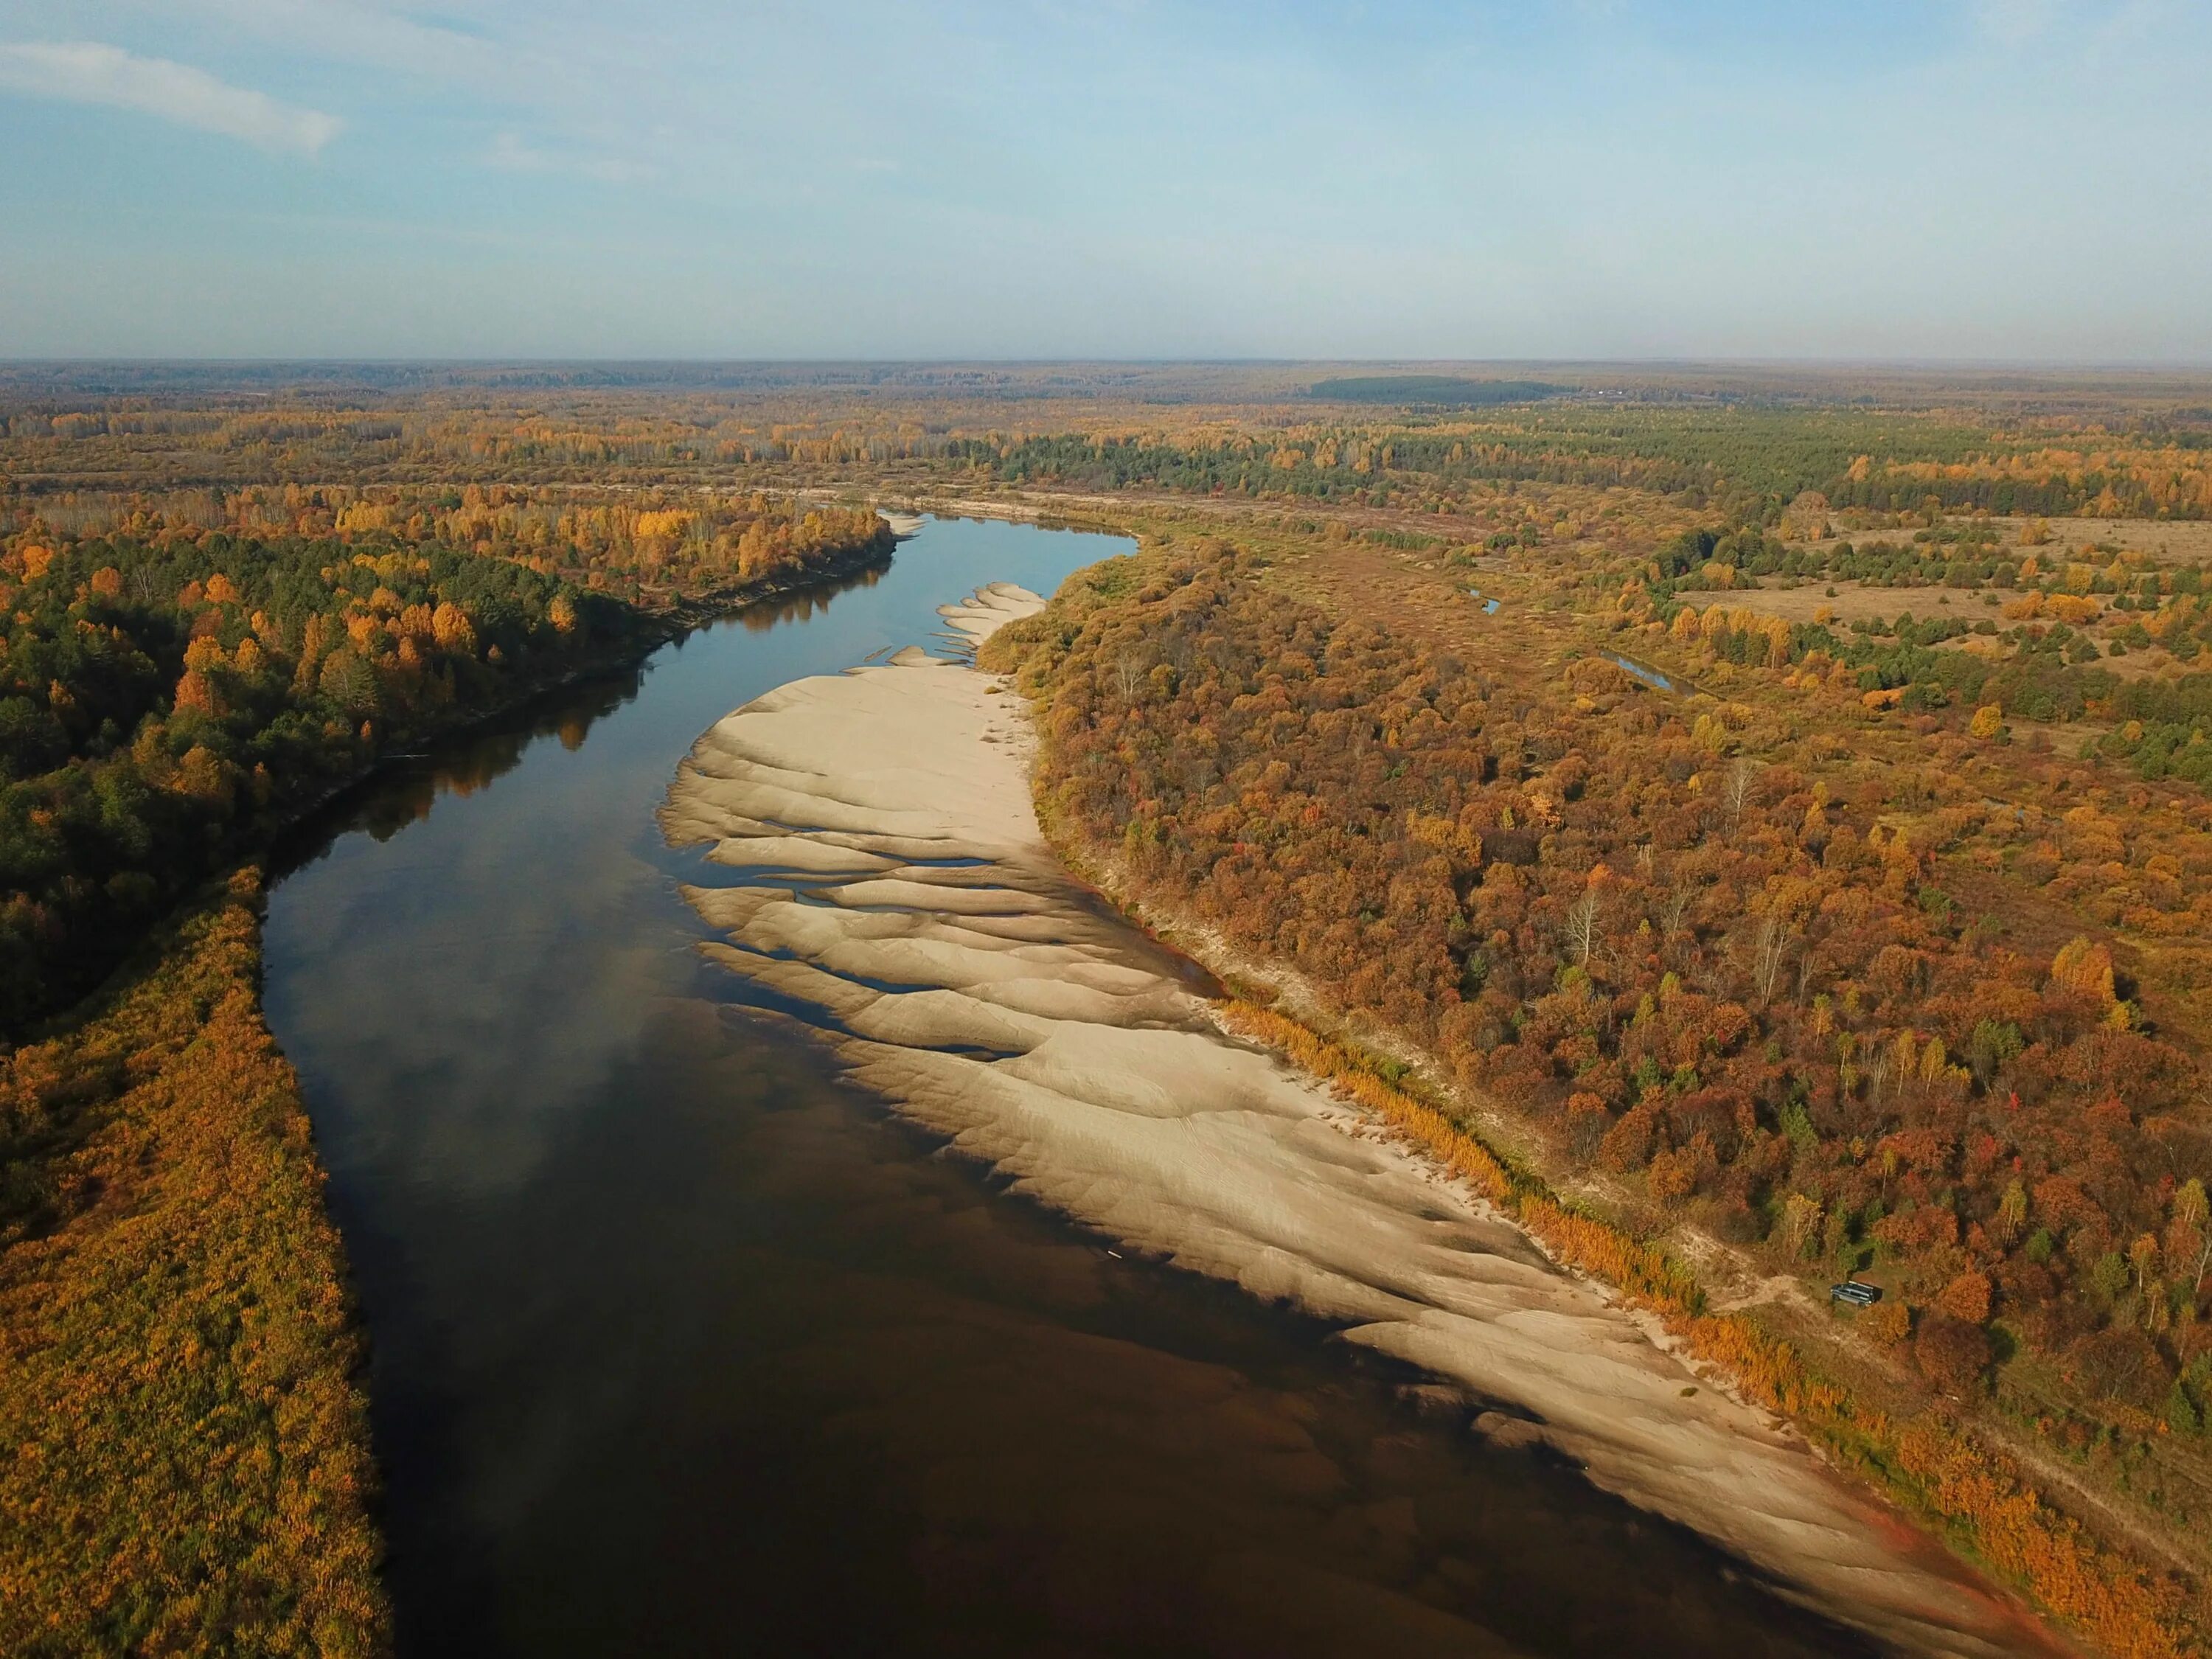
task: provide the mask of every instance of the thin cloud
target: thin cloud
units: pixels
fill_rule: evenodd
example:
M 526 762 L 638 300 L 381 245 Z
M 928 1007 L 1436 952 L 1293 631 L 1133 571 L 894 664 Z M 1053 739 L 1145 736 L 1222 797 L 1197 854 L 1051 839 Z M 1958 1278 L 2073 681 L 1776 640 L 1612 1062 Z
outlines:
M 134 110 L 193 128 L 232 137 L 268 149 L 315 155 L 343 125 L 335 116 L 283 103 L 256 91 L 230 85 L 198 69 L 169 60 L 143 57 L 110 45 L 91 42 L 0 43 L 0 88 L 36 96 Z
M 510 131 L 499 133 L 484 155 L 486 165 L 508 172 L 572 174 L 603 183 L 619 184 L 639 182 L 654 176 L 652 168 L 611 158 L 547 150 L 531 146 Z
M 2065 11 L 2064 0 L 1976 0 L 1972 9 L 1982 33 L 2004 46 L 2022 46 L 2047 34 Z
M 490 55 L 485 40 L 447 26 L 421 22 L 382 6 L 357 3 L 355 0 L 192 0 L 196 9 L 259 38 L 289 44 L 325 58 L 369 64 L 416 74 L 451 78 L 486 70 Z

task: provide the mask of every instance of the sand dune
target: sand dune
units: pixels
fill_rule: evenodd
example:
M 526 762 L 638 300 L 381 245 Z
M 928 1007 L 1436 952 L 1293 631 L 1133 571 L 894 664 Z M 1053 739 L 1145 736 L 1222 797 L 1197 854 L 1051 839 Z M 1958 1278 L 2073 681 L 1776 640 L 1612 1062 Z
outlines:
M 1581 1463 L 1599 1485 L 1721 1540 L 1803 1601 L 1909 1651 L 1984 1655 L 2049 1650 L 2049 1644 L 1775 1424 L 1697 1377 L 1595 1289 L 1556 1269 L 1523 1234 L 1273 1056 L 1224 1036 L 1156 945 L 1101 913 L 1060 868 L 1038 830 L 1028 787 L 1026 711 L 991 676 L 908 650 L 884 665 L 789 684 L 716 724 L 680 769 L 662 814 L 672 845 L 709 844 L 708 868 L 735 872 L 742 884 L 689 886 L 686 896 L 725 940 L 707 947 L 717 961 L 811 1016 L 823 1040 L 857 1079 L 1041 1200 L 1137 1249 L 1341 1322 L 1346 1338 L 1413 1363 L 1508 1413 L 1511 1436 L 1535 1435 Z M 1001 583 L 944 614 L 952 631 L 973 641 L 1042 601 Z

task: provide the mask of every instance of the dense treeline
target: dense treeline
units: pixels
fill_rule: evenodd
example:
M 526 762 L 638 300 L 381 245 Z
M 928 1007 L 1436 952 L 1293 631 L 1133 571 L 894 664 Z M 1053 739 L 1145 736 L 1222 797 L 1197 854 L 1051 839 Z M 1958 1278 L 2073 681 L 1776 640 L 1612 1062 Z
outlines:
M 96 1654 L 232 1653 L 369 1659 L 388 1649 L 388 1616 L 378 1575 L 367 1416 L 339 1243 L 326 1218 L 297 1081 L 258 1015 L 256 893 L 243 878 L 181 916 L 100 998 L 44 1040 L 0 1057 L 0 1651 L 25 1659 Z
M 231 514 L 247 524 L 275 522 L 299 534 L 386 530 L 483 556 L 511 560 L 591 589 L 642 603 L 672 593 L 696 596 L 799 578 L 830 562 L 866 554 L 888 556 L 895 542 L 888 525 L 869 507 L 802 507 L 762 496 L 665 491 L 611 496 L 599 491 L 547 491 L 473 484 L 459 489 L 245 490 L 226 498 Z
M 1459 510 L 1480 489 L 1512 484 L 1636 490 L 1770 526 L 1805 491 L 1820 492 L 1836 510 L 1869 518 L 1964 513 L 2202 518 L 2212 514 L 2212 453 L 2200 409 L 2174 408 L 2158 422 L 2095 395 L 2063 417 L 2019 414 L 2002 398 L 1942 410 L 1914 396 L 1882 408 L 1711 388 L 1686 398 L 1657 383 L 1509 406 L 1436 408 L 1431 396 L 1453 385 L 1532 393 L 1539 384 L 1386 377 L 1377 396 L 1403 391 L 1408 407 L 1353 422 L 1320 419 L 1304 387 L 1285 382 L 1273 397 L 1155 401 L 1079 375 L 1048 377 L 1029 390 L 1038 399 L 1081 396 L 1080 407 L 997 397 L 1011 377 L 945 375 L 933 391 L 880 392 L 865 383 L 664 395 L 576 386 L 459 398 L 429 388 L 304 389 L 289 398 L 101 395 L 0 405 L 0 471 L 38 495 L 111 485 L 315 487 L 333 478 L 416 487 L 496 477 L 505 483 L 704 483 L 738 476 L 804 479 L 866 473 L 919 485 L 981 477 L 1006 483 L 1092 489 L 1137 487 L 1413 510 Z
M 20 1031 L 29 1017 L 79 992 L 112 963 L 119 944 L 214 866 L 376 756 L 581 657 L 594 633 L 623 625 L 612 605 L 513 563 L 382 538 L 277 541 L 178 532 L 69 542 L 20 535 L 0 557 L 10 611 L 0 632 L 0 880 L 9 894 L 0 911 L 0 1030 Z
M 1745 580 L 1775 576 L 1786 582 L 1852 581 L 1879 587 L 1939 587 L 1972 592 L 1985 587 L 2039 591 L 2047 595 L 2113 596 L 2116 609 L 2156 608 L 2166 597 L 2201 595 L 2207 588 L 2206 571 L 2195 564 L 2155 565 L 2140 552 L 2113 544 L 2083 544 L 2071 550 L 2039 545 L 2051 538 L 2048 523 L 2031 523 L 2036 544 L 2003 546 L 1998 531 L 1986 520 L 1916 532 L 1908 541 L 1792 541 L 1750 526 L 1732 532 L 1706 527 L 1674 538 L 1654 553 L 1647 571 L 1655 595 L 1698 584 L 1729 587 Z M 1829 504 L 1817 495 L 1810 498 L 1810 511 L 1825 517 Z M 2100 607 L 2091 606 L 2082 615 L 2094 617 Z
M 684 404 L 668 398 L 586 396 L 507 404 L 498 398 L 453 405 L 437 399 L 374 406 L 303 399 L 289 405 L 226 398 L 209 407 L 118 398 L 89 399 L 90 407 L 24 406 L 0 412 L 0 468 L 20 476 L 122 480 L 140 487 L 288 482 L 311 487 L 333 478 L 414 483 L 495 477 L 507 485 L 558 479 L 698 477 L 747 465 L 884 463 L 939 454 L 943 436 L 912 416 L 887 422 L 838 414 L 818 419 L 810 407 L 760 409 L 750 401 L 714 397 Z
M 1508 1166 L 1449 1115 L 1385 1079 L 1382 1071 L 1403 1069 L 1330 1042 L 1276 1012 L 1232 1000 L 1221 1012 L 1228 1028 L 1273 1045 L 1380 1119 L 1516 1219 L 1559 1261 L 1602 1279 L 1633 1305 L 1656 1315 L 1692 1355 L 1721 1367 L 1748 1398 L 1798 1421 L 1841 1466 L 1850 1468 L 2112 1653 L 2154 1659 L 2197 1651 L 2181 1595 L 2103 1546 L 2037 1492 L 2012 1456 L 1986 1445 L 1938 1406 L 1902 1422 L 1808 1366 L 1795 1347 L 1741 1312 L 1711 1313 L 1694 1275 L 1662 1248 L 1559 1199 L 1538 1176 Z
M 143 535 L 165 526 L 222 532 L 265 540 L 387 534 L 399 539 L 513 561 L 592 590 L 642 604 L 799 578 L 828 558 L 869 552 L 887 555 L 894 544 L 888 526 L 869 508 L 805 507 L 767 497 L 694 490 L 629 491 L 471 484 L 458 488 L 269 485 L 164 492 L 157 495 L 79 491 L 40 500 L 36 522 L 51 532 L 82 538 L 118 533 Z
M 1893 511 L 1921 509 L 1931 503 L 1949 514 L 2076 515 L 2146 519 L 2201 519 L 2212 514 L 2212 477 L 2201 429 L 2182 434 L 2153 431 L 2125 436 L 2103 432 L 2081 434 L 2073 444 L 2053 444 L 2049 434 L 2029 434 L 1964 460 L 1893 455 L 1881 466 L 1864 459 L 1822 489 L 1836 507 Z
M 1472 407 L 1539 401 L 1566 392 L 1570 388 L 1551 383 L 1528 380 L 1485 380 L 1458 376 L 1425 374 L 1332 377 L 1315 382 L 1308 394 L 1317 399 L 1343 402 L 1448 407 Z
M 1832 508 L 1889 514 L 1958 513 L 2202 518 L 2212 513 L 2212 472 L 2203 451 L 2175 446 L 2053 452 L 2034 439 L 1928 418 L 1844 411 L 1698 411 L 1542 406 L 1525 416 L 1226 433 L 1067 434 L 955 438 L 944 447 L 945 459 L 1012 483 L 1094 489 L 1156 488 L 1202 493 L 1423 507 L 1501 482 L 1636 489 L 1724 508 L 1738 519 L 1771 526 L 1808 492 Z
M 1569 447 L 1538 434 L 1505 435 L 1488 442 L 1414 431 L 1332 433 L 1300 442 L 1239 438 L 1194 442 L 1152 437 L 1049 436 L 1006 443 L 988 439 L 957 439 L 946 446 L 945 459 L 1012 483 L 1107 489 L 1145 487 L 1194 492 L 1392 505 L 1426 488 L 1510 482 L 1628 486 L 1665 493 L 1719 491 L 1725 474 L 1709 459 L 1693 460 Z
M 1635 1179 L 1656 1215 L 1693 1215 L 1729 1238 L 1838 1270 L 1879 1259 L 1902 1291 L 1873 1319 L 1942 1388 L 1975 1390 L 2008 1343 L 2048 1356 L 2092 1392 L 2192 1435 L 2212 1402 L 2212 1347 L 2202 1334 L 2212 1158 L 2196 1059 L 2147 1030 L 2103 942 L 2027 952 L 1973 920 L 1942 886 L 1935 854 L 1981 829 L 2030 861 L 2052 840 L 2087 869 L 2105 869 L 2124 832 L 2087 802 L 2063 825 L 2012 823 L 1915 772 L 1906 814 L 1875 780 L 1841 795 L 1790 763 L 1741 754 L 1747 711 L 1724 705 L 1692 717 L 1588 658 L 1552 688 L 1514 687 L 1261 587 L 1231 556 L 1109 567 L 994 647 L 1044 699 L 1043 799 L 1062 828 L 1249 952 L 1291 964 L 1342 1005 L 1428 1044 L 1468 1085 L 1534 1113 L 1573 1159 Z
M 641 560 L 685 590 L 763 580 L 888 548 L 889 531 L 872 513 L 749 514 L 738 527 L 684 509 L 567 507 L 548 522 L 528 504 L 456 499 L 451 509 L 428 512 L 360 499 L 279 507 L 319 532 L 203 527 L 142 516 L 117 534 L 72 538 L 36 525 L 0 540 L 0 1032 L 20 1032 L 33 1017 L 76 995 L 112 963 L 124 942 L 186 888 L 380 755 L 643 637 L 647 625 L 636 610 L 597 590 L 605 568 L 628 570 Z

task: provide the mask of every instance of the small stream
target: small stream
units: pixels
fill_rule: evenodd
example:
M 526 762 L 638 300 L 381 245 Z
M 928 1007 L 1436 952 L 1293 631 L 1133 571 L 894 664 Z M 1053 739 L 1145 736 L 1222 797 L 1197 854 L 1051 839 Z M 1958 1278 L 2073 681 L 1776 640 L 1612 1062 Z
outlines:
M 1547 1454 L 1498 1447 L 1468 1431 L 1474 1408 L 1231 1288 L 1132 1259 L 995 1186 L 842 1084 L 816 1052 L 740 1003 L 741 986 L 707 963 L 653 816 L 676 766 L 706 726 L 775 685 L 914 643 L 942 649 L 936 606 L 1000 578 L 1044 592 L 1126 542 L 1023 526 L 932 520 L 878 573 L 698 631 L 634 671 L 574 687 L 380 776 L 303 835 L 271 896 L 265 946 L 268 1017 L 302 1077 L 372 1343 L 371 1392 L 402 1659 L 434 1655 L 1834 1654 L 1864 1645 L 1793 1607 L 1698 1539 L 1603 1495 Z
M 1670 677 L 1656 667 L 1617 653 L 1606 653 L 1607 659 L 1639 681 L 1654 689 L 1671 694 L 1695 695 L 1698 688 L 1687 680 L 1676 677 Z

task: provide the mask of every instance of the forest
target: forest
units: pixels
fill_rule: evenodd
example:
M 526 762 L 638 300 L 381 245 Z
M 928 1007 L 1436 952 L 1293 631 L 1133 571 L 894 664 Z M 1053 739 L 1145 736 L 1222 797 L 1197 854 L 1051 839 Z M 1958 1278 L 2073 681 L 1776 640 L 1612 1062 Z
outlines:
M 1315 381 L 1309 394 L 1319 400 L 1426 407 L 1468 407 L 1540 400 L 1566 390 L 1551 382 L 1510 379 L 1474 379 L 1460 376 L 1407 374 L 1399 375 L 1334 377 Z
M 2212 1219 L 2205 1075 L 2212 1004 L 2212 391 L 2199 379 L 1534 367 L 1450 394 L 1413 370 L 1336 378 L 1299 365 L 574 366 L 296 371 L 0 368 L 0 1414 L 21 1454 L 0 1484 L 0 1644 L 10 1651 L 185 1650 L 224 1629 L 247 1651 L 376 1652 L 386 1640 L 351 1317 L 291 1073 L 258 1024 L 252 866 L 277 831 L 381 760 L 557 682 L 616 665 L 716 610 L 888 557 L 891 532 L 868 502 L 1078 522 L 1142 535 L 1144 554 L 1095 568 L 988 648 L 1036 702 L 1042 816 L 1070 860 L 1160 925 L 1223 944 L 1231 1024 L 1283 1048 L 1504 1205 L 1558 1257 L 1604 1278 L 1954 1544 L 2115 1653 L 2185 1652 L 2212 1624 Z M 1865 1311 L 1831 1310 L 1826 1285 L 1855 1273 L 1886 1292 Z
M 763 502 L 726 520 L 677 507 L 534 507 L 477 495 L 427 512 L 362 500 L 305 504 L 306 525 L 273 526 L 253 501 L 237 502 L 246 526 L 208 527 L 182 514 L 141 514 L 103 534 L 59 534 L 38 519 L 0 540 L 0 1032 L 12 1033 L 90 987 L 136 933 L 197 881 L 267 841 L 273 829 L 386 753 L 659 634 L 659 625 L 616 592 L 635 595 L 641 570 L 696 592 L 751 584 L 888 550 L 889 533 L 872 513 L 777 514 Z
M 1811 729 L 1740 701 L 1668 698 L 1598 653 L 1571 649 L 1548 665 L 1453 655 L 1372 619 L 1285 594 L 1264 562 L 1224 540 L 1100 566 L 988 648 L 1036 698 L 1044 743 L 1037 794 L 1054 836 L 1122 894 L 1217 938 L 1263 981 L 1277 963 L 1318 994 L 1328 1014 L 1434 1057 L 1437 1075 L 1533 1128 L 1556 1184 L 1596 1196 L 1632 1239 L 1692 1227 L 1808 1283 L 1869 1272 L 1890 1291 L 1856 1327 L 1936 1396 L 2029 1398 L 2033 1430 L 2065 1455 L 2111 1452 L 2173 1522 L 2203 1518 L 2212 1397 L 2212 1219 L 2201 1039 L 2160 1029 L 2111 928 L 2200 933 L 2212 893 L 2212 816 L 2195 796 L 2124 809 L 2100 789 L 2050 811 L 1996 803 L 1983 768 L 1851 767 Z M 2008 877 L 2076 903 L 2076 932 L 2028 926 L 2002 888 Z M 1856 675 L 1839 668 L 1826 724 L 1869 719 Z M 1727 659 L 1717 627 L 1705 660 Z
M 276 389 L 191 374 L 0 371 L 0 488 L 35 501 L 83 492 L 368 485 L 720 484 L 730 479 L 826 487 L 1148 489 L 1453 514 L 1519 483 L 1634 489 L 1734 520 L 1771 525 L 1803 491 L 1866 514 L 1973 512 L 2203 519 L 2212 511 L 2212 404 L 2200 379 L 2142 374 L 2075 377 L 1547 367 L 1540 380 L 1393 374 L 1319 377 L 1299 367 L 1167 365 L 757 367 L 722 374 L 539 366 L 380 374 L 366 365 Z M 1480 390 L 1440 396 L 1437 380 Z
M 0 520 L 0 1650 L 16 1655 L 222 1652 L 371 1656 L 390 1650 L 357 1328 L 296 1079 L 260 1018 L 258 865 L 280 830 L 381 761 L 572 676 L 625 665 L 700 616 L 885 559 L 892 535 L 875 512 L 746 496 L 532 495 L 498 486 L 418 493 L 336 487 L 174 494 L 17 510 Z
M 1675 496 L 1756 522 L 1778 520 L 1789 502 L 1809 490 L 1840 510 L 2061 514 L 2201 519 L 2212 513 L 2212 472 L 2205 449 L 2166 443 L 2063 449 L 1962 423 L 1827 412 L 1650 410 L 1587 407 L 1486 422 L 1454 418 L 1347 427 L 1308 424 L 1271 434 L 1183 438 L 1146 434 L 953 439 L 945 458 L 1008 483 L 1115 489 L 1142 486 L 1263 498 L 1344 500 L 1445 510 L 1472 489 L 1503 483 L 1624 486 Z
M 1970 808 L 1934 838 L 1891 822 L 1885 794 L 1829 789 L 1789 761 L 1752 759 L 1724 717 L 1685 721 L 1607 661 L 1579 659 L 1549 697 L 1429 656 L 1386 632 L 1270 594 L 1230 558 L 1170 568 L 1117 604 L 1107 600 L 1024 663 L 1046 700 L 1047 799 L 1091 845 L 1114 848 L 1135 880 L 1187 893 L 1198 915 L 1255 952 L 1286 962 L 1439 1053 L 1470 1086 L 1536 1111 L 1585 1162 L 1643 1176 L 1655 1204 L 1698 1204 L 1727 1238 L 1786 1240 L 1790 1255 L 1839 1260 L 1877 1247 L 1901 1266 L 1947 1381 L 1969 1382 L 1988 1367 L 1987 1305 L 1996 1297 L 2034 1346 L 2124 1383 L 2130 1402 L 2194 1433 L 2211 1364 L 2196 1336 L 2212 1152 L 2191 1057 L 2145 1030 L 2105 942 L 2083 937 L 2033 955 L 1984 927 L 1941 887 L 1936 850 L 2016 838 Z

